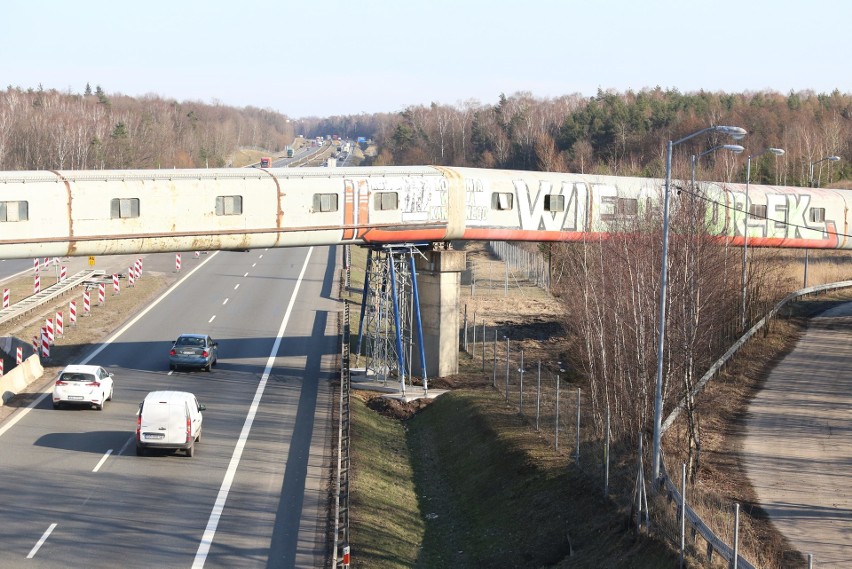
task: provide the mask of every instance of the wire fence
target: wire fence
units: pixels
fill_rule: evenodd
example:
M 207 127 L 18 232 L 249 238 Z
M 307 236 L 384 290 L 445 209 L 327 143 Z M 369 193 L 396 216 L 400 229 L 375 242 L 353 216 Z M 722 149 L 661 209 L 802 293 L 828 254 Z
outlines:
M 465 313 L 461 342 L 463 350 L 473 358 L 473 363 L 491 378 L 492 387 L 500 393 L 559 454 L 599 485 L 601 494 L 629 513 L 635 532 L 651 532 L 664 538 L 681 551 L 681 568 L 687 559 L 709 567 L 722 566 L 750 569 L 756 566 L 742 555 L 743 550 L 765 562 L 766 544 L 759 543 L 748 516 L 740 516 L 740 506 L 696 485 L 688 489 L 684 484 L 685 465 L 676 465 L 675 476 L 664 474 L 657 488 L 652 488 L 650 448 L 643 448 L 643 437 L 640 432 L 638 448 L 611 439 L 609 410 L 596 415 L 582 388 L 566 379 L 569 375 L 563 362 L 530 361 L 524 357 L 521 340 L 514 341 L 513 328 L 490 326 L 476 321 L 475 312 L 470 320 Z M 773 307 L 767 304 L 763 317 L 738 340 L 732 330 L 733 346 L 709 371 L 698 387 L 702 388 L 745 342 L 769 326 L 770 319 L 783 312 L 784 304 L 805 296 L 852 285 L 851 281 L 802 289 L 789 295 Z M 784 567 L 818 567 L 810 554 L 805 561 L 797 552 L 784 552 Z M 671 424 L 677 415 L 677 407 L 666 424 Z
M 540 252 L 526 250 L 509 242 L 489 241 L 486 250 L 503 263 L 489 263 L 480 270 L 475 270 L 470 264 L 465 279 L 465 283 L 469 288 L 470 296 L 508 296 L 510 292 L 521 286 L 531 283 L 546 291 L 550 291 L 550 276 L 549 263 Z
M 755 566 L 740 553 L 746 551 L 764 561 L 761 551 L 765 547 L 752 531 L 748 515 L 741 519 L 740 506 L 697 486 L 687 488 L 683 464 L 672 477 L 665 472 L 656 488 L 650 477 L 650 451 L 642 433 L 632 439 L 639 445 L 611 438 L 609 410 L 595 410 L 580 386 L 572 381 L 564 362 L 529 361 L 522 348 L 523 334 L 510 325 L 487 325 L 485 321 L 477 322 L 475 311 L 470 320 L 465 316 L 461 340 L 462 348 L 491 380 L 492 388 L 499 392 L 557 453 L 600 488 L 601 495 L 629 514 L 630 525 L 637 534 L 651 533 L 666 540 L 681 550 L 681 564 L 734 567 L 749 569 Z M 337 494 L 338 505 L 334 555 L 335 566 L 345 566 L 348 540 L 348 460 L 343 452 L 339 457 Z M 527 266 L 534 277 L 540 270 L 533 255 L 520 254 L 515 246 L 504 248 L 502 292 L 506 292 L 510 282 L 518 288 L 528 287 L 533 279 L 527 276 Z M 790 295 L 767 313 L 722 359 L 729 358 L 750 337 L 754 337 L 789 300 L 841 286 L 852 286 L 852 282 L 808 288 Z M 495 283 L 493 267 L 499 263 L 484 264 L 492 277 L 483 279 L 474 270 L 470 280 L 474 297 L 476 283 L 490 282 L 490 287 L 477 290 L 502 290 Z M 794 552 L 784 567 L 814 567 L 811 557 L 804 566 L 800 555 Z M 339 445 L 343 450 L 348 447 L 348 422 L 342 422 Z M 718 362 L 708 373 L 708 380 L 724 362 Z M 344 363 L 342 383 L 349 384 L 345 377 L 347 367 Z M 341 407 L 341 417 L 348 414 Z
M 682 542 L 685 559 L 704 560 L 710 566 L 721 558 L 730 565 L 738 548 L 734 540 L 737 504 L 708 503 L 708 497 L 698 498 L 702 511 L 712 510 L 711 522 L 704 522 L 688 503 L 684 525 L 680 521 L 682 517 L 680 492 L 667 477 L 661 488 L 652 488 L 650 446 L 640 432 L 638 448 L 612 439 L 609 428 L 610 418 L 608 409 L 602 416 L 596 416 L 582 388 L 566 380 L 561 362 L 556 362 L 558 373 L 552 372 L 554 362 L 525 361 L 523 350 L 507 336 L 512 333 L 506 329 L 503 336 L 480 345 L 480 353 L 484 353 L 492 385 L 528 422 L 553 450 L 598 485 L 602 496 L 616 503 L 620 509 L 629 513 L 631 525 L 637 533 L 653 532 L 679 547 Z M 737 568 L 750 569 L 755 567 L 737 552 Z

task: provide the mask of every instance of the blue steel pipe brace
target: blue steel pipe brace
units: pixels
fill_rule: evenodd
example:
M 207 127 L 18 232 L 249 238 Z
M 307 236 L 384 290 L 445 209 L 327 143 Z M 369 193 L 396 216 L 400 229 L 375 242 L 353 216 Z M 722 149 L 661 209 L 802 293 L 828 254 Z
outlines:
M 427 371 L 425 353 L 425 349 L 422 330 L 422 323 L 416 272 L 414 254 L 412 249 L 410 256 L 410 270 L 412 278 L 412 290 L 414 299 L 415 313 L 415 322 L 417 330 L 421 364 L 423 387 L 425 393 L 428 389 L 427 380 Z
M 400 374 L 401 392 L 405 395 L 405 376 L 406 372 L 401 335 L 401 325 L 399 313 L 398 295 L 394 264 L 393 254 L 391 251 L 388 256 L 390 263 L 390 275 L 395 327 L 395 335 L 398 358 L 398 362 Z

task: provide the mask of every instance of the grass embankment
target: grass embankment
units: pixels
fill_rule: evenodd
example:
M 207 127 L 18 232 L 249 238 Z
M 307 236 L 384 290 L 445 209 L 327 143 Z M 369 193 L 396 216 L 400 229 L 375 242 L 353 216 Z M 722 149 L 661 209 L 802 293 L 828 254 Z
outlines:
M 520 416 L 494 390 L 459 390 L 441 396 L 410 420 L 402 421 L 372 411 L 361 397 L 352 397 L 353 469 L 351 517 L 352 566 L 373 568 L 522 567 L 653 568 L 676 565 L 676 558 L 666 547 L 646 537 L 637 540 L 625 527 L 626 516 L 601 497 L 601 489 L 590 485 L 587 478 L 575 473 L 563 457 L 556 456 Z

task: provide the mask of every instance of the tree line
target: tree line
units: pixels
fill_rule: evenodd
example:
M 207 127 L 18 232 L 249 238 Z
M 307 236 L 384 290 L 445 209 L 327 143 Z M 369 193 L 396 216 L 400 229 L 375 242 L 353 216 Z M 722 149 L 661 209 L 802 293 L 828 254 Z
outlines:
M 107 93 L 99 86 L 86 85 L 81 93 L 61 92 L 54 89 L 9 87 L 0 93 L 0 166 L 3 170 L 64 169 L 228 167 L 233 152 L 246 146 L 279 153 L 299 135 L 310 137 L 336 134 L 347 138 L 366 137 L 376 145 L 377 152 L 368 165 L 438 165 L 653 177 L 665 175 L 665 142 L 708 126 L 724 124 L 746 128 L 745 155 L 713 154 L 697 162 L 699 178 L 733 182 L 745 181 L 745 156 L 769 147 L 781 147 L 787 152 L 777 160 L 765 155 L 753 161 L 751 182 L 801 186 L 809 186 L 812 163 L 816 183 L 827 184 L 852 177 L 852 95 L 836 91 L 830 94 L 808 92 L 686 93 L 659 88 L 621 93 L 600 90 L 593 98 L 574 94 L 553 98 L 536 98 L 529 93 L 501 94 L 494 105 L 469 100 L 453 105 L 410 106 L 400 112 L 293 119 L 275 110 L 168 99 L 153 94 L 137 98 Z M 689 152 L 677 152 L 674 157 L 673 172 L 684 179 L 689 177 Z M 840 156 L 841 162 L 820 161 L 827 156 Z M 718 136 L 707 144 L 730 142 Z
M 128 169 L 218 167 L 230 166 L 229 159 L 238 148 L 249 147 L 277 152 L 293 141 L 294 127 L 287 117 L 278 112 L 250 107 L 239 109 L 222 105 L 196 102 L 179 102 L 153 95 L 137 98 L 117 94 L 108 96 L 99 85 L 94 90 L 87 84 L 84 92 L 76 94 L 52 90 L 9 87 L 0 93 L 0 170 L 89 169 Z
M 745 182 L 746 156 L 770 147 L 785 148 L 786 154 L 776 162 L 764 158 L 752 167 L 752 182 L 799 186 L 809 186 L 811 164 L 829 156 L 841 156 L 841 162 L 819 162 L 814 169 L 819 182 L 827 183 L 852 176 L 852 162 L 849 153 L 852 136 L 852 95 L 839 93 L 792 92 L 786 95 L 772 92 L 741 93 L 737 94 L 702 92 L 685 94 L 659 88 L 634 92 L 599 91 L 595 97 L 571 95 L 548 99 L 537 99 L 527 92 L 501 97 L 493 106 L 472 101 L 451 105 L 410 106 L 393 118 L 397 123 L 372 134 L 382 149 L 376 163 L 401 165 L 424 164 L 652 177 L 665 175 L 665 143 L 710 125 L 742 126 L 750 133 L 741 143 L 746 150 L 738 160 L 721 153 L 698 162 L 701 179 L 734 182 Z M 689 153 L 674 156 L 674 170 L 689 178 Z M 726 143 L 731 141 L 718 137 L 713 142 Z

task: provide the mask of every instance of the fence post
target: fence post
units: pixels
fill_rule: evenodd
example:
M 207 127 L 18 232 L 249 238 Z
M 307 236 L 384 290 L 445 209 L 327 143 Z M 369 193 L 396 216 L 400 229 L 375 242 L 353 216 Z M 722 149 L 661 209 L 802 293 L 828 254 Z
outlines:
M 466 303 L 464 307 L 463 320 L 463 349 L 465 353 L 469 353 L 468 348 L 468 330 L 467 321 L 468 323 L 467 316 L 467 307 Z
M 560 383 L 560 379 L 557 373 L 556 380 L 556 396 L 555 400 L 556 408 L 555 417 L 556 415 L 555 424 L 555 450 L 558 451 L 559 421 L 559 403 Z
M 609 476 L 610 450 L 610 411 L 609 406 L 607 403 L 606 414 L 606 421 L 605 444 L 604 450 L 605 470 L 604 498 L 608 496 Z
M 509 359 L 510 349 L 510 340 L 507 335 L 506 339 L 507 341 L 506 364 L 506 388 L 505 393 L 506 401 L 509 402 L 509 385 L 510 363 Z
M 493 388 L 496 389 L 496 376 L 497 354 L 497 340 L 498 332 L 495 327 L 494 334 L 493 355 L 494 359 L 493 368 Z
M 580 432 L 581 410 L 581 390 L 579 387 L 577 390 L 577 404 L 576 427 L 576 452 L 575 456 L 576 464 L 579 465 L 580 461 Z
M 737 503 L 735 503 L 735 519 L 734 536 L 733 559 L 733 569 L 737 569 L 738 565 L 738 544 L 739 534 L 738 536 L 739 528 L 739 515 L 740 505 Z
M 685 518 L 686 500 L 685 496 L 686 488 L 686 463 L 682 463 L 682 473 L 681 496 L 681 503 L 680 514 L 681 520 L 680 551 L 680 559 L 679 568 L 683 569 L 685 561 Z
M 523 416 L 523 386 L 524 364 L 524 354 L 523 349 L 520 352 L 519 382 L 519 413 Z
M 509 270 L 509 264 L 508 255 L 504 256 L 505 268 L 504 291 L 504 296 L 508 295 Z
M 477 330 L 476 323 L 476 311 L 473 312 L 472 333 L 472 339 L 471 354 L 472 358 L 476 358 L 476 328 Z
M 485 356 L 487 339 L 486 336 L 486 325 L 483 320 L 482 329 L 482 344 L 483 342 L 482 351 L 482 371 L 486 370 L 485 369 Z
M 541 378 L 541 363 L 539 359 L 538 364 L 537 378 L 536 401 L 536 421 L 535 426 L 537 432 L 539 429 L 540 407 L 540 400 Z
M 634 494 L 636 498 L 636 502 L 635 506 L 637 515 L 637 533 L 641 531 L 643 506 L 645 513 L 645 519 L 646 531 L 650 531 L 650 518 L 647 497 L 647 491 L 645 486 L 643 456 L 643 438 L 641 432 L 639 434 L 639 452 L 638 469 Z

